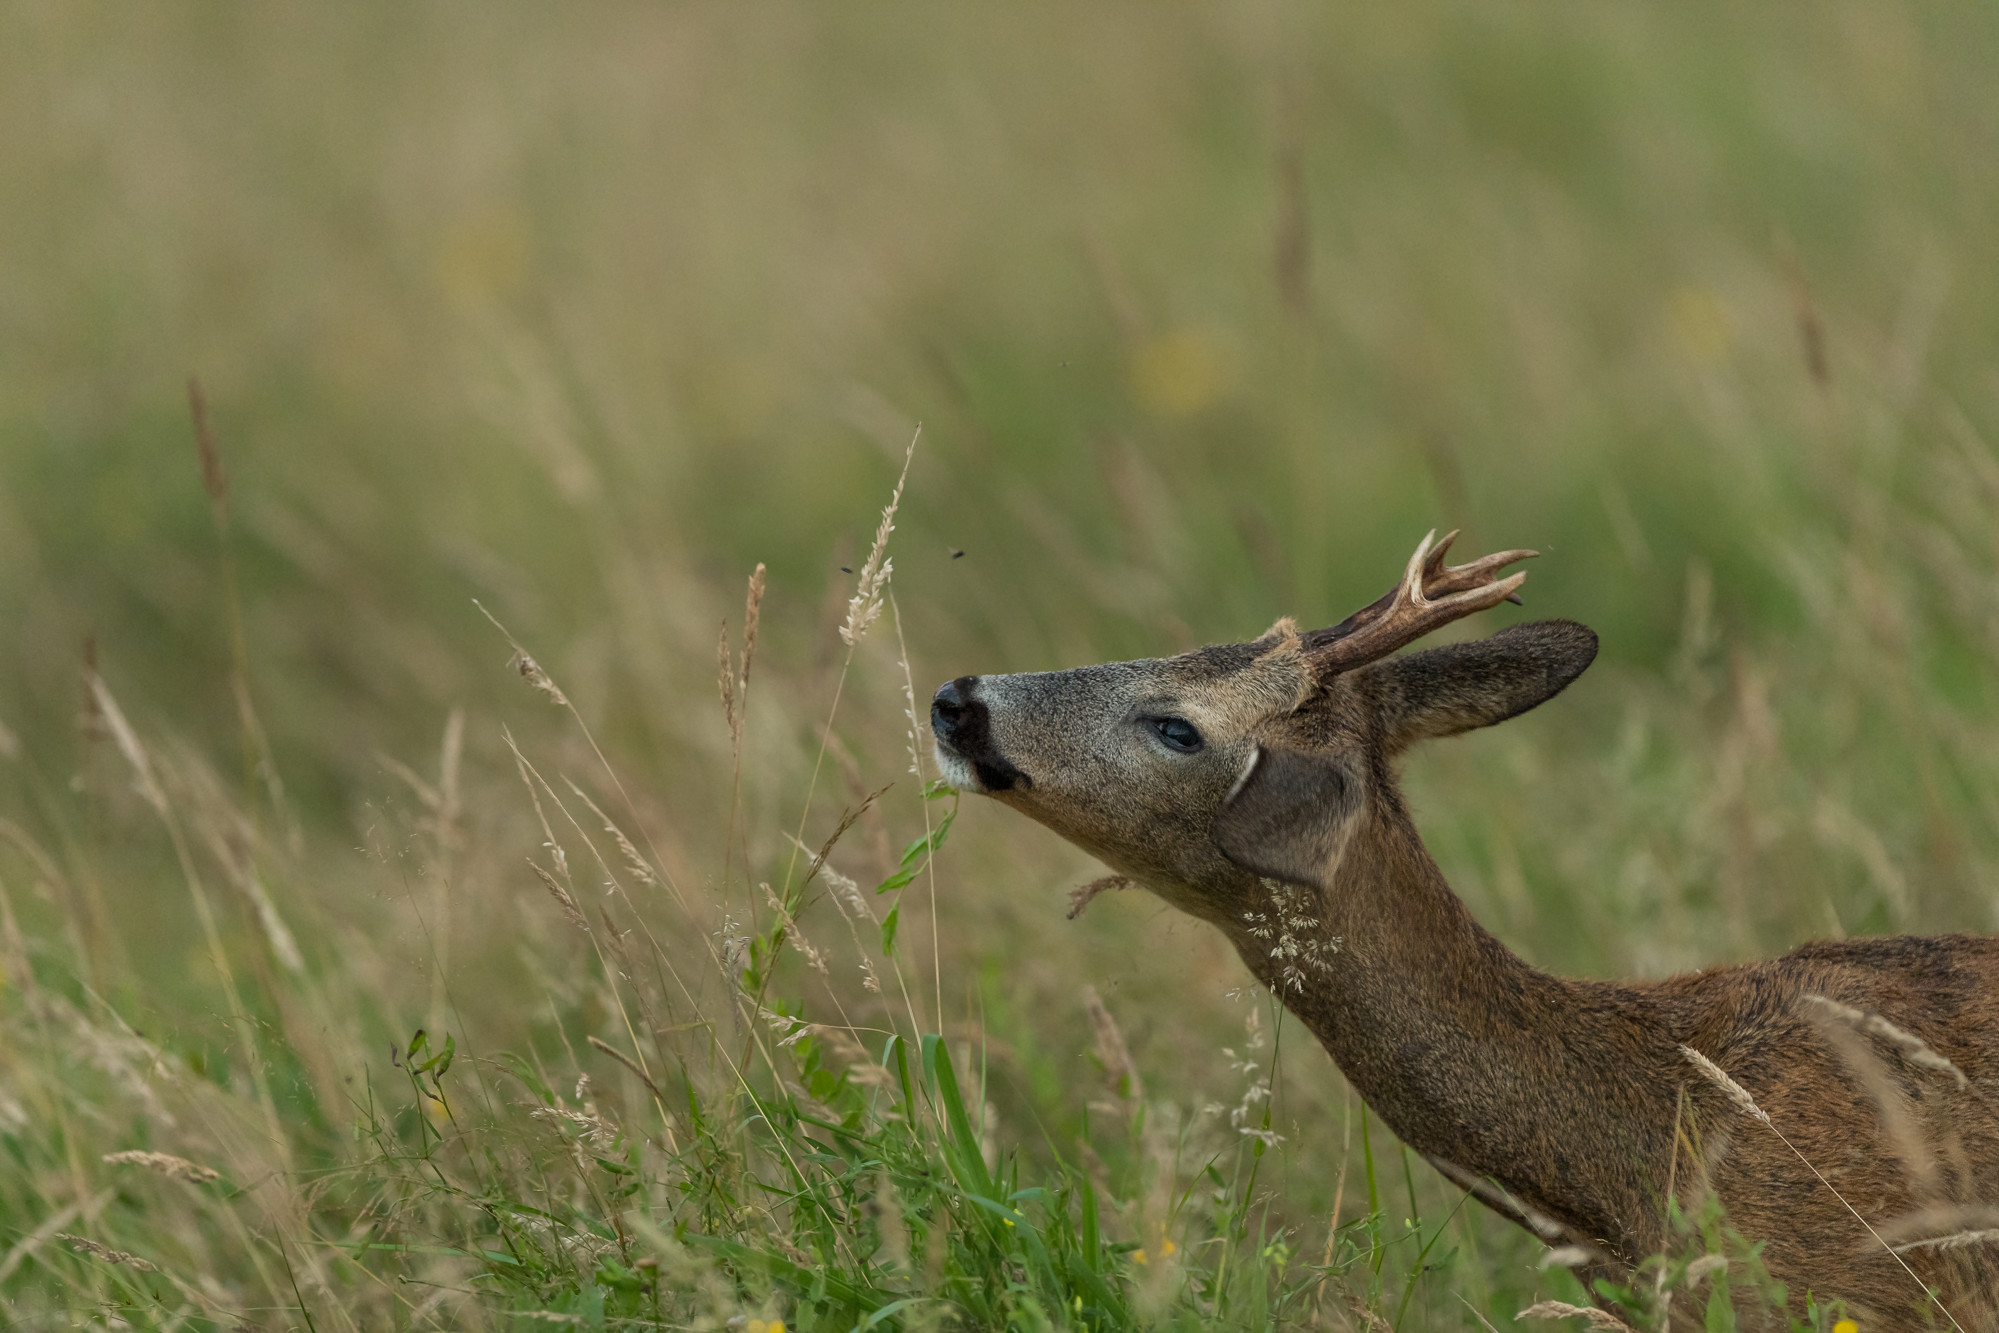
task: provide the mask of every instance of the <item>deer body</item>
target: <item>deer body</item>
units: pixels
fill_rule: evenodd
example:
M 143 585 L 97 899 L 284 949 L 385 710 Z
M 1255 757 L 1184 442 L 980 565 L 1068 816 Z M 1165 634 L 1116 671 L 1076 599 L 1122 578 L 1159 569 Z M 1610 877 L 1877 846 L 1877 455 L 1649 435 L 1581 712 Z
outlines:
M 1797 1296 L 1845 1299 L 1865 1328 L 1926 1327 L 1915 1281 L 1781 1140 L 1692 1073 L 1680 1046 L 1701 1050 L 1745 1087 L 1774 1123 L 1878 1231 L 1927 1207 L 1999 1199 L 1999 1124 L 1982 1098 L 1999 1089 L 1999 940 L 1983 937 L 1843 941 L 1810 945 L 1780 959 L 1640 984 L 1556 978 L 1528 966 L 1472 920 L 1399 813 L 1382 828 L 1357 830 L 1333 889 L 1312 905 L 1326 937 L 1342 941 L 1329 966 L 1300 987 L 1284 978 L 1267 937 L 1228 931 L 1242 960 L 1304 1023 L 1386 1125 L 1461 1185 L 1494 1181 L 1522 1208 L 1480 1193 L 1551 1242 L 1582 1241 L 1605 1256 L 1588 1274 L 1617 1277 L 1668 1243 L 1665 1202 L 1670 1193 L 1689 1210 L 1712 1188 L 1735 1230 L 1765 1242 L 1765 1266 Z M 1912 1164 L 1883 1142 L 1882 1109 L 1798 1006 L 1805 995 L 1821 995 L 1865 1012 L 1890 1014 L 1968 1076 L 1964 1091 L 1943 1071 L 1888 1066 L 1910 1107 L 1929 1104 L 1918 1125 L 1933 1170 L 1952 1176 L 1912 1189 Z M 1999 1270 L 1987 1253 L 1907 1253 L 1912 1273 L 1943 1290 L 1961 1323 L 1973 1310 L 1999 1321 Z
M 1396 788 L 1392 761 L 1409 743 L 1503 720 L 1552 697 L 1591 662 L 1595 635 L 1569 621 L 1519 625 L 1481 642 L 1387 656 L 1428 629 L 1510 596 L 1524 576 L 1496 577 L 1521 551 L 1453 568 L 1421 546 L 1396 590 L 1333 629 L 1302 636 L 1286 621 L 1254 643 L 1207 648 L 1178 658 L 1019 676 L 960 678 L 937 692 L 932 723 L 946 776 L 1027 813 L 1174 904 L 1220 927 L 1252 972 L 1299 1016 L 1382 1120 L 1449 1177 L 1548 1241 L 1585 1247 L 1591 1275 L 1623 1277 L 1669 1242 L 1667 1199 L 1690 1211 L 1711 1191 L 1801 1312 L 1804 1296 L 1845 1300 L 1866 1329 L 1949 1326 L 1918 1282 L 1928 1282 L 1963 1328 L 1999 1325 L 1999 940 L 1976 936 L 1812 944 L 1780 959 L 1641 984 L 1562 979 L 1533 969 L 1477 924 L 1425 850 Z M 1695 1063 L 1702 1057 L 1738 1085 L 1733 1093 Z

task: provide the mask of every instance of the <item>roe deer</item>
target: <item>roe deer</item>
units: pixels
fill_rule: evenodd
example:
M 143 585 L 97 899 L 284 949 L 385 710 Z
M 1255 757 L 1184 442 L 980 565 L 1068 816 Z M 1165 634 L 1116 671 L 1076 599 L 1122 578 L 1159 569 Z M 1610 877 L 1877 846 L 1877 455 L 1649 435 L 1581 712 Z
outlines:
M 1650 982 L 1559 979 L 1530 967 L 1475 922 L 1427 853 L 1398 792 L 1392 763 L 1411 743 L 1501 722 L 1554 697 L 1592 662 L 1595 634 L 1565 619 L 1520 624 L 1479 641 L 1390 656 L 1437 627 L 1510 598 L 1526 576 L 1498 571 L 1534 552 L 1510 551 L 1447 567 L 1449 537 L 1420 544 L 1397 588 L 1335 627 L 1301 634 L 1287 619 L 1252 643 L 1212 646 L 1180 656 L 1029 674 L 960 677 L 937 690 L 931 715 L 940 766 L 951 782 L 1019 810 L 1226 935 L 1250 970 L 1306 1024 L 1379 1117 L 1450 1179 L 1547 1241 L 1586 1248 L 1586 1275 L 1624 1276 L 1670 1243 L 1667 1196 L 1689 1206 L 1713 1192 L 1801 1313 L 1805 1297 L 1843 1300 L 1864 1329 L 1999 1326 L 1999 1122 L 1989 1097 L 1999 1077 L 1999 939 L 1988 937 L 1861 939 L 1809 944 L 1781 958 Z

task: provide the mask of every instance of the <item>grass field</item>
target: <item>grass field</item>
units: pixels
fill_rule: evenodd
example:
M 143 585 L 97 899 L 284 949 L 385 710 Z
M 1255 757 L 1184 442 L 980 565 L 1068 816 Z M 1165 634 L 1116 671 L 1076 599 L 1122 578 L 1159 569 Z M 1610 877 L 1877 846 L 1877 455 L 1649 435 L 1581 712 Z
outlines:
M 1066 893 L 1101 869 L 1009 811 L 937 790 L 910 716 L 951 675 L 1056 667 L 1254 636 L 1281 613 L 1329 624 L 1385 589 L 1426 528 L 1463 527 L 1462 550 L 1536 546 L 1526 603 L 1462 628 L 1571 615 L 1603 635 L 1599 664 L 1550 709 L 1414 758 L 1407 781 L 1430 846 L 1478 917 L 1535 964 L 1585 975 L 1660 975 L 1839 934 L 1999 930 L 1999 15 L 1983 5 L 1007 7 L 100 6 L 0 0 L 0 858 L 0 1300 L 17 1328 L 1465 1328 L 1582 1292 L 1539 1247 L 1401 1151 L 1208 929 L 1132 893 L 1065 920 Z M 851 646 L 839 632 L 917 425 L 880 618 Z

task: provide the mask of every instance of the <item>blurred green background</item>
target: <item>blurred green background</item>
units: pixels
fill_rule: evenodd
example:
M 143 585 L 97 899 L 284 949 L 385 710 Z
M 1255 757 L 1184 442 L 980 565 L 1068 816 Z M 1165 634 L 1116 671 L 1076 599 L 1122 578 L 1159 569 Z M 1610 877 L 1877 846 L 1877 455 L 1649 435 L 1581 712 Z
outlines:
M 1775 951 L 1828 932 L 1991 930 L 1999 917 L 1999 454 L 1999 16 L 1988 4 L 964 6 L 122 6 L 7 2 L 0 13 L 0 809 L 87 869 L 94 907 L 16 895 L 29 934 L 68 931 L 134 1020 L 194 1034 L 217 1012 L 177 875 L 82 700 L 84 642 L 138 728 L 244 782 L 218 544 L 189 422 L 185 380 L 200 377 L 226 466 L 250 680 L 298 838 L 274 892 L 318 967 L 350 973 L 367 1020 L 399 1032 L 427 1013 L 439 930 L 474 1044 L 553 1042 L 535 960 L 561 928 L 519 859 L 540 842 L 500 728 L 580 771 L 588 753 L 520 682 L 475 597 L 544 662 L 594 727 L 682 887 L 742 898 L 719 878 L 731 779 L 712 644 L 757 561 L 770 568 L 742 789 L 753 879 L 783 871 L 841 656 L 833 631 L 916 422 L 923 427 L 890 554 L 917 700 L 954 674 L 1057 667 L 1253 636 L 1281 613 L 1328 624 L 1384 589 L 1427 527 L 1463 527 L 1460 549 L 1540 548 L 1520 612 L 1586 620 L 1604 639 L 1598 667 L 1546 712 L 1412 759 L 1409 782 L 1430 844 L 1482 920 L 1542 966 L 1645 975 Z M 1129 894 L 1064 923 L 1062 892 L 1098 870 L 1008 812 L 971 802 L 939 867 L 944 1008 L 989 1035 L 1009 1132 L 1081 1110 L 1082 980 L 1097 984 L 1166 1093 L 1222 1084 L 1240 968 L 1203 930 Z M 816 844 L 849 794 L 907 775 L 892 625 L 863 646 L 806 838 Z M 400 869 L 420 814 L 394 762 L 430 775 L 451 709 L 466 709 L 466 857 L 445 919 L 419 929 Z M 1285 1061 L 1286 1206 L 1324 1211 L 1336 1187 L 1338 1078 L 1314 1051 Z M 909 779 L 853 837 L 857 876 L 922 827 Z

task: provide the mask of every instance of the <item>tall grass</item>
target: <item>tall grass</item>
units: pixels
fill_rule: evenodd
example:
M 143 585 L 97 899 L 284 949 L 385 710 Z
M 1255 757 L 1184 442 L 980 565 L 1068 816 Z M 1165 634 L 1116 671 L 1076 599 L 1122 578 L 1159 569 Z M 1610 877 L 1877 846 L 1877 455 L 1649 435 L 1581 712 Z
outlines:
M 995 807 L 931 793 L 909 714 L 935 680 L 1170 651 L 1298 615 L 1328 623 L 1377 594 L 1425 527 L 1542 549 L 1520 614 L 1577 616 L 1604 634 L 1603 660 L 1550 709 L 1413 759 L 1407 785 L 1428 842 L 1479 917 L 1538 965 L 1590 975 L 1661 975 L 1843 933 L 1994 928 L 1999 829 L 1992 256 L 1995 20 L 1976 7 L 1744 9 L 1101 7 L 1088 12 L 431 9 L 120 11 L 19 3 L 0 49 L 0 472 L 0 1297 L 25 1326 L 96 1317 L 163 1326 L 541 1327 L 577 1320 L 838 1325 L 960 1323 L 1477 1328 L 1583 1292 L 1546 1250 L 1402 1152 L 1207 931 L 1130 892 L 1065 921 L 1063 896 L 1102 868 Z M 1756 1284 L 1723 1218 L 1692 1217 L 1654 1292 Z M 918 419 L 879 617 L 855 645 L 839 634 Z M 762 562 L 752 655 L 741 593 Z
M 563 687 L 516 642 L 516 674 L 571 718 L 597 771 L 554 779 L 507 737 L 540 850 L 529 858 L 548 924 L 573 938 L 566 967 L 551 960 L 535 1000 L 555 1013 L 560 1054 L 460 1049 L 464 1020 L 422 906 L 414 910 L 438 1002 L 431 1021 L 372 1060 L 352 978 L 331 958 L 307 965 L 263 878 L 297 873 L 291 857 L 195 755 L 161 756 L 137 732 L 102 678 L 88 679 L 94 713 L 178 862 L 228 1014 L 184 1057 L 135 1030 L 89 986 L 83 951 L 26 937 L 5 895 L 9 1144 L 16 1154 L 10 1215 L 42 1220 L 7 1252 L 23 1319 L 94 1310 L 140 1326 L 508 1326 L 522 1319 L 583 1327 L 1032 1328 L 1249 1327 L 1375 1319 L 1399 1287 L 1399 1322 L 1459 1209 L 1424 1231 L 1412 1177 L 1404 1233 L 1391 1234 L 1375 1198 L 1360 1219 L 1327 1226 L 1316 1263 L 1262 1185 L 1282 1010 L 1250 1000 L 1241 1048 L 1223 1051 L 1244 1087 L 1233 1109 L 1149 1098 L 1115 1018 L 1093 989 L 1084 992 L 1102 1085 L 1073 1141 L 1043 1133 L 1039 1153 L 1000 1140 L 978 1037 L 952 1051 L 934 942 L 928 994 L 917 948 L 898 930 L 905 896 L 930 873 L 958 814 L 956 792 L 927 776 L 905 651 L 896 656 L 923 829 L 870 892 L 837 868 L 844 841 L 883 792 L 843 811 L 817 850 L 796 839 L 779 883 L 732 881 L 733 826 L 711 894 L 691 899 L 603 806 L 638 811 Z M 455 847 L 459 728 L 453 720 L 435 782 L 391 762 L 427 813 L 396 857 L 443 915 Z M 854 654 L 888 602 L 896 487 L 841 628 L 848 649 L 821 736 L 830 739 Z M 739 765 L 763 583 L 753 577 L 740 655 L 723 639 L 720 701 Z M 41 894 L 68 904 L 78 895 L 57 857 L 9 824 Z M 218 872 L 236 892 L 236 928 L 227 940 L 207 879 Z M 821 949 L 802 920 L 840 921 L 848 939 Z
M 3 1260 L 23 1319 L 94 1310 L 138 1326 L 472 1326 L 892 1328 L 1402 1328 L 1419 1296 L 1476 1286 L 1486 1306 L 1523 1303 L 1481 1254 L 1466 1190 L 1448 1188 L 1427 1218 L 1408 1150 L 1395 1149 L 1409 1208 L 1385 1199 L 1364 1106 L 1359 1137 L 1367 1206 L 1349 1220 L 1339 1198 L 1317 1226 L 1286 1218 L 1264 1170 L 1287 1136 L 1272 1127 L 1284 1012 L 1267 994 L 1236 991 L 1246 1029 L 1222 1054 L 1241 1086 L 1234 1106 L 1150 1096 L 1115 1016 L 1093 987 L 1082 991 L 1100 1084 L 1072 1137 L 1040 1125 L 1040 1144 L 1003 1141 L 988 1085 L 989 1038 L 975 1014 L 953 1057 L 932 898 L 929 980 L 900 920 L 912 888 L 928 880 L 959 814 L 957 792 L 929 776 L 886 553 L 904 486 L 899 479 L 838 631 L 846 647 L 800 806 L 804 831 L 857 652 L 888 606 L 920 833 L 870 891 L 840 869 L 848 838 L 894 784 L 862 795 L 814 848 L 793 834 L 777 882 L 730 875 L 765 571 L 752 575 L 739 653 L 723 628 L 719 701 L 729 736 L 731 819 L 707 894 L 685 892 L 647 835 L 624 831 L 641 809 L 563 686 L 495 619 L 523 684 L 570 719 L 586 771 L 552 776 L 503 731 L 521 788 L 513 803 L 539 839 L 526 864 L 546 896 L 532 904 L 570 946 L 530 960 L 554 1040 L 524 1052 L 459 1046 L 467 1024 L 437 940 L 461 846 L 461 715 L 449 722 L 435 780 L 386 760 L 425 811 L 383 866 L 402 877 L 431 981 L 431 1017 L 377 1060 L 365 1053 L 383 1020 L 338 956 L 307 960 L 264 881 L 299 874 L 298 858 L 266 833 L 279 788 L 245 772 L 246 808 L 195 754 L 162 755 L 140 735 L 101 676 L 87 677 L 92 722 L 116 749 L 139 807 L 158 821 L 202 930 L 204 961 L 227 1007 L 180 1053 L 136 1030 L 94 987 L 73 874 L 18 824 L 4 826 L 39 895 L 71 910 L 68 939 L 26 936 L 0 880 L 7 1046 L 11 1213 L 29 1219 Z M 1733 1285 L 1764 1283 L 1752 1247 L 1712 1216 L 1684 1228 L 1691 1253 L 1662 1256 L 1622 1301 L 1665 1324 L 1675 1295 L 1729 1315 Z M 1576 1300 L 1587 1252 L 1544 1256 L 1539 1281 Z M 226 933 L 209 881 L 232 889 L 233 929 Z M 1355 1141 L 1349 1101 L 1341 1139 L 1341 1191 Z M 1567 1300 L 1540 1300 L 1537 1313 L 1583 1312 Z M 1486 1236 L 1488 1250 L 1519 1252 L 1519 1238 Z M 244 734 L 262 732 L 244 687 Z

